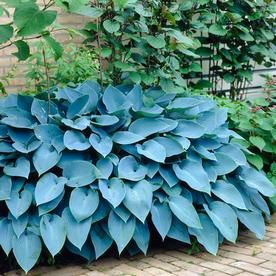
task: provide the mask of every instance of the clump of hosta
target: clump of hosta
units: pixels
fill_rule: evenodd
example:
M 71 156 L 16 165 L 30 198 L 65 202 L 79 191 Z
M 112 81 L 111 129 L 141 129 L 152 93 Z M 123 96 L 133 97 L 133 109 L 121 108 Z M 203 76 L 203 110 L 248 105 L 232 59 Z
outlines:
M 0 181 L 0 245 L 8 256 L 12 251 L 18 263 L 25 271 L 29 271 L 36 263 L 44 246 L 53 256 L 66 249 L 91 261 L 98 258 L 115 243 L 120 254 L 125 249 L 132 253 L 142 251 L 146 254 L 151 234 L 148 225 L 151 220 L 163 240 L 167 237 L 188 243 L 193 235 L 211 254 L 216 254 L 219 244 L 225 239 L 234 243 L 237 237 L 239 221 L 255 233 L 258 238 L 263 238 L 265 229 L 263 213 L 269 218 L 269 210 L 263 196 L 272 196 L 275 191 L 264 175 L 248 165 L 243 150 L 239 145 L 230 143 L 231 138 L 238 135 L 227 128 L 227 112 L 218 108 L 213 100 L 200 96 L 182 97 L 172 93 L 168 94 L 153 88 L 143 93 L 139 86 L 129 86 L 109 87 L 102 92 L 96 83 L 87 82 L 77 87 L 60 89 L 52 95 L 49 117 L 47 98 L 43 93 L 35 97 L 11 95 L 1 102 L 0 149 L 1 174 Z

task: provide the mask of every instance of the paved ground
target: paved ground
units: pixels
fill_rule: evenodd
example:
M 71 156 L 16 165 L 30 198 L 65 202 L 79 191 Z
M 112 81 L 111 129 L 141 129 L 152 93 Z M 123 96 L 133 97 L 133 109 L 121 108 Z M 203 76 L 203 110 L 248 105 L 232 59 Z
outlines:
M 133 258 L 121 258 L 120 260 L 113 258 L 108 258 L 102 259 L 88 266 L 69 266 L 61 268 L 38 268 L 32 271 L 29 275 L 36 276 L 40 275 L 55 276 L 101 276 L 108 275 L 113 276 L 117 275 L 132 276 L 149 276 L 153 275 L 164 276 L 182 275 L 187 276 L 201 275 L 208 276 L 223 276 L 236 275 L 243 276 L 266 275 L 276 275 L 276 213 L 272 218 L 271 224 L 267 226 L 266 238 L 262 241 L 256 240 L 253 235 L 245 231 L 241 231 L 238 242 L 235 245 L 226 243 L 222 246 L 217 256 L 213 256 L 207 253 L 199 253 L 195 255 L 189 255 L 180 250 L 169 250 L 161 249 L 150 251 L 147 257 L 141 256 L 137 256 Z M 6 274 L 10 276 L 15 275 L 21 275 L 21 272 L 11 272 Z

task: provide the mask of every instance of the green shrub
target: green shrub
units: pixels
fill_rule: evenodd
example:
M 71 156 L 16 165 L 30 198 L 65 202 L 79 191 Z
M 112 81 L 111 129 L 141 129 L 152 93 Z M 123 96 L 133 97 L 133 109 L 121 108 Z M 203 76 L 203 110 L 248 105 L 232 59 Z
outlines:
M 231 137 L 240 137 L 227 128 L 227 110 L 217 108 L 213 100 L 201 96 L 181 97 L 152 88 L 143 93 L 139 86 L 127 86 L 109 87 L 102 93 L 98 84 L 91 82 L 86 82 L 74 88 L 61 88 L 51 94 L 51 101 L 47 103 L 47 96 L 43 93 L 34 97 L 18 95 L 11 95 L 0 102 L 1 123 L 0 128 L 0 162 L 1 166 L 0 189 L 0 233 L 0 245 L 8 256 L 12 251 L 19 265 L 27 272 L 35 265 L 44 246 L 54 256 L 64 248 L 91 261 L 99 257 L 115 243 L 120 254 L 126 248 L 131 254 L 141 251 L 146 254 L 151 234 L 148 225 L 151 221 L 163 240 L 167 237 L 189 244 L 191 235 L 212 254 L 216 254 L 220 243 L 225 239 L 235 243 L 238 232 L 238 222 L 242 223 L 260 238 L 264 237 L 265 227 L 263 213 L 269 218 L 269 210 L 263 196 L 273 196 L 276 190 L 264 175 L 248 165 L 245 155 L 238 145 L 229 142 Z
M 275 168 L 276 142 L 276 111 L 273 98 L 257 98 L 250 103 L 242 102 L 232 102 L 226 99 L 220 99 L 218 100 L 221 106 L 228 108 L 229 120 L 229 127 L 242 136 L 246 140 L 239 140 L 235 139 L 234 143 L 239 143 L 246 149 L 246 156 L 248 161 L 259 170 L 264 170 L 276 188 L 276 172 Z M 276 208 L 276 197 L 270 199 L 271 202 L 274 209 Z
M 28 68 L 25 73 L 26 83 L 26 92 L 41 92 L 47 90 L 47 79 L 45 73 L 45 66 L 43 54 L 41 49 L 45 49 L 46 64 L 48 71 L 50 88 L 57 85 L 62 86 L 70 84 L 72 85 L 83 82 L 89 79 L 92 80 L 96 80 L 98 76 L 99 66 L 95 51 L 80 45 L 70 44 L 65 47 L 63 55 L 57 60 L 55 60 L 55 54 L 53 50 L 42 42 L 37 42 L 35 45 L 35 49 L 31 57 L 25 63 L 27 64 Z

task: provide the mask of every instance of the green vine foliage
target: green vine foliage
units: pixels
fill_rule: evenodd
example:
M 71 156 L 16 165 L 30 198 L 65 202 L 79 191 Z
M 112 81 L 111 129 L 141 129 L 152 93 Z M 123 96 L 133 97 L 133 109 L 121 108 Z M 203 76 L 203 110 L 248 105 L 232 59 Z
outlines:
M 232 99 L 242 98 L 246 87 L 252 80 L 253 70 L 256 64 L 262 64 L 268 67 L 272 65 L 276 58 L 273 48 L 275 44 L 275 38 L 273 30 L 275 26 L 275 3 L 271 1 L 186 1 L 130 1 L 98 1 L 94 8 L 100 11 L 97 15 L 97 20 L 86 25 L 83 32 L 87 37 L 86 42 L 99 44 L 99 54 L 104 65 L 103 81 L 117 83 L 122 81 L 137 83 L 144 85 L 160 85 L 164 91 L 171 91 L 182 92 L 187 90 L 187 85 L 199 89 L 208 89 L 213 94 L 220 94 L 219 84 L 223 81 L 230 85 L 230 95 Z
M 61 87 L 67 85 L 73 85 L 88 80 L 94 80 L 98 77 L 99 65 L 98 60 L 94 51 L 83 46 L 72 43 L 65 46 L 63 55 L 57 60 L 55 60 L 55 54 L 52 48 L 41 45 L 44 42 L 38 42 L 34 44 L 35 49 L 34 52 L 30 58 L 25 62 L 28 67 L 25 73 L 26 85 L 25 83 L 24 93 L 35 93 L 45 91 L 47 88 L 47 82 L 45 74 L 45 66 L 42 53 L 40 48 L 45 47 L 45 52 L 48 70 L 50 85 L 51 88 L 58 85 Z
M 270 211 L 264 198 L 275 195 L 275 189 L 266 177 L 247 163 L 243 148 L 229 139 L 241 136 L 227 128 L 227 110 L 218 107 L 212 99 L 201 96 L 184 97 L 175 93 L 168 93 L 153 87 L 143 93 L 140 86 L 120 85 L 116 87 L 110 86 L 103 90 L 97 83 L 89 81 L 75 87 L 63 87 L 50 94 L 52 101 L 48 110 L 47 93 L 41 93 L 34 97 L 12 94 L 0 101 L 0 245 L 7 256 L 13 257 L 26 273 L 37 263 L 42 252 L 46 252 L 54 258 L 57 254 L 69 251 L 90 261 L 97 259 L 114 245 L 120 254 L 125 250 L 132 255 L 139 252 L 147 253 L 150 240 L 153 235 L 158 236 L 163 240 L 170 238 L 190 245 L 192 236 L 208 251 L 215 255 L 220 244 L 225 240 L 236 242 L 240 222 L 262 240 L 265 233 L 264 213 L 269 220 Z M 197 246 L 193 242 L 192 251 Z
M 271 98 L 264 99 L 260 98 L 253 101 L 249 104 L 242 102 L 232 102 L 226 99 L 217 99 L 221 106 L 228 108 L 229 122 L 229 127 L 241 135 L 245 140 L 234 139 L 233 141 L 242 145 L 246 149 L 246 156 L 249 163 L 259 170 L 263 169 L 276 188 L 276 172 L 275 168 L 276 146 L 276 118 L 275 99 Z M 275 211 L 276 207 L 276 197 L 270 199 L 272 207 Z

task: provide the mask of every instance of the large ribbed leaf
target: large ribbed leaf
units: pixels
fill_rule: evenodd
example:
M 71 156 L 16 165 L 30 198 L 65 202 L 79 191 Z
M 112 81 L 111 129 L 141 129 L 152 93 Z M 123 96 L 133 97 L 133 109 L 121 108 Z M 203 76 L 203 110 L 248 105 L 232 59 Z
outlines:
M 97 191 L 89 188 L 83 187 L 79 188 L 75 188 L 71 193 L 69 204 L 70 210 L 73 216 L 77 222 L 79 222 L 91 217 L 98 207 L 99 203 L 99 195 Z
M 256 189 L 261 193 L 266 196 L 272 197 L 272 196 L 276 194 L 276 190 L 272 185 L 272 184 L 266 177 L 266 176 L 254 169 L 250 167 L 241 167 L 239 170 L 240 178 L 249 186 Z
M 200 213 L 199 215 L 201 226 L 202 224 L 202 229 L 198 229 L 189 227 L 188 232 L 192 235 L 196 236 L 197 240 L 201 244 L 205 247 L 207 251 L 214 255 L 216 255 L 218 248 L 219 243 L 218 238 L 218 232 L 216 228 L 211 220 L 206 214 Z
M 157 201 L 155 201 L 152 205 L 151 211 L 151 215 L 152 221 L 157 230 L 162 238 L 164 240 L 169 231 L 171 227 L 172 221 L 172 213 L 167 203 L 165 202 L 161 203 Z
M 114 208 L 118 207 L 125 197 L 126 193 L 126 190 L 124 182 L 120 179 L 118 178 L 112 178 L 109 180 L 99 180 L 99 188 L 103 197 L 104 198 L 110 203 L 111 203 Z
M 218 180 L 218 181 L 212 184 L 212 193 L 214 194 L 225 202 L 230 204 L 240 209 L 247 209 L 244 202 L 242 197 L 238 190 L 235 187 L 235 186 L 228 182 L 222 180 Z
M 142 155 L 156 162 L 163 163 L 164 163 L 166 156 L 166 149 L 160 144 L 154 140 L 148 140 L 141 145 L 137 145 L 137 152 Z
M 67 185 L 71 187 L 78 187 L 85 186 L 90 184 L 94 181 L 100 176 L 100 172 L 98 170 L 91 162 L 85 161 L 76 160 L 71 162 L 66 163 L 63 167 L 63 176 L 68 179 L 68 181 Z
M 182 222 L 188 226 L 196 228 L 201 228 L 201 226 L 199 218 L 197 213 L 194 207 L 190 202 L 190 201 L 185 198 L 181 196 L 171 196 L 169 200 L 169 206 L 174 215 Z
M 65 242 L 66 238 L 66 228 L 63 219 L 56 215 L 44 215 L 41 219 L 40 224 L 40 228 L 41 236 L 46 246 L 50 252 L 53 257 L 60 252 Z
M 13 252 L 16 259 L 18 263 L 26 273 L 35 265 L 40 255 L 42 248 L 41 241 L 39 237 L 33 233 L 29 231 L 25 231 L 18 239 L 13 239 Z
M 214 224 L 219 230 L 222 235 L 228 240 L 234 243 L 236 241 L 238 230 L 238 222 L 237 217 L 235 213 L 232 208 L 225 203 L 224 202 L 216 201 L 212 201 L 209 206 L 205 205 L 204 206 L 205 209 L 209 217 L 210 217 Z
M 173 169 L 176 175 L 181 181 L 185 181 L 190 187 L 196 190 L 208 193 L 210 193 L 211 187 L 209 183 L 209 179 L 207 174 L 200 163 L 200 162 L 195 161 L 187 159 L 183 161 L 179 164 L 175 164 L 173 165 Z
M 70 150 L 75 150 L 82 151 L 87 149 L 91 146 L 88 140 L 80 131 L 72 130 L 68 130 L 64 135 L 64 146 Z
M 6 175 L 11 176 L 21 177 L 28 178 L 28 177 L 30 173 L 30 164 L 29 160 L 24 157 L 20 157 L 13 163 L 9 163 L 4 167 L 3 171 Z
M 123 158 L 122 158 L 119 163 L 118 166 L 118 174 L 119 178 L 125 179 L 133 181 L 138 181 L 144 179 L 145 176 L 147 172 L 147 170 L 145 166 L 141 165 L 137 162 L 133 156 L 127 156 Z
M 119 253 L 120 254 L 131 240 L 135 232 L 136 220 L 134 216 L 132 216 L 125 222 L 117 215 L 112 211 L 111 211 L 108 218 L 108 229 L 117 246 Z
M 142 180 L 132 185 L 129 184 L 125 185 L 126 190 L 126 194 L 125 198 L 123 202 L 125 206 L 129 209 L 129 211 L 141 221 L 144 223 L 145 220 L 150 211 L 152 202 L 152 191 L 150 188 L 150 184 L 146 180 Z
M 66 227 L 67 236 L 68 240 L 80 250 L 81 250 L 89 234 L 92 222 L 92 217 L 87 218 L 87 219 L 80 222 L 76 221 L 71 213 L 69 207 L 65 208 L 62 214 L 62 217 L 65 223 Z

